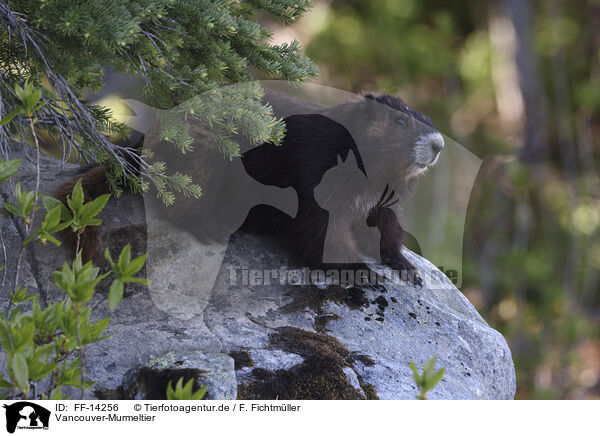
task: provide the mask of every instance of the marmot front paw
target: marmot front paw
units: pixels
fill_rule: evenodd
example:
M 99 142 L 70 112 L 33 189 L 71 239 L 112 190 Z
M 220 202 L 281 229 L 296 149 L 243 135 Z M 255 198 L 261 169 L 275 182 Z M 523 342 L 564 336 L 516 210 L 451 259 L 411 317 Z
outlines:
M 412 275 L 412 281 L 414 286 L 420 288 L 422 288 L 424 283 L 423 280 L 417 270 L 414 270 L 411 275 Z

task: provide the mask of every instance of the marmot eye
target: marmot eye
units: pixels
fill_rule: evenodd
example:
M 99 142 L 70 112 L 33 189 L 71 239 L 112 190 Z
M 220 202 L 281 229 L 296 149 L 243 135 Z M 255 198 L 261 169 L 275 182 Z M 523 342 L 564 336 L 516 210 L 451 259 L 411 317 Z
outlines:
M 400 118 L 398 118 L 397 121 L 398 124 L 402 126 L 405 126 L 405 122 L 404 119 Z

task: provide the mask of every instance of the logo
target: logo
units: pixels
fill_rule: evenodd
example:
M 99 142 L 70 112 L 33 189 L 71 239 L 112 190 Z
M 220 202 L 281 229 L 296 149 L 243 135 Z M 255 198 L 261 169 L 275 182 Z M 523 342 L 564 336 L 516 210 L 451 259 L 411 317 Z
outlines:
M 51 412 L 43 407 L 33 403 L 24 401 L 20 401 L 9 405 L 4 405 L 6 417 L 6 428 L 9 433 L 14 433 L 16 429 L 48 429 L 49 421 Z
M 237 234 L 263 235 L 277 243 L 302 268 L 348 271 L 347 266 L 359 266 L 360 271 L 392 271 L 416 285 L 425 283 L 429 290 L 444 283 L 437 273 L 441 271 L 459 288 L 462 283 L 462 255 L 463 231 L 470 194 L 481 163 L 480 159 L 435 129 L 427 117 L 412 110 L 396 97 L 369 98 L 314 84 L 298 87 L 277 81 L 231 85 L 200 95 L 170 110 L 159 110 L 134 100 L 123 100 L 135 115 L 123 115 L 119 120 L 144 135 L 143 147 L 148 156 L 148 163 L 166 166 L 171 174 L 186 174 L 203 187 L 202 200 L 179 198 L 172 207 L 166 208 L 151 189 L 145 196 L 148 249 L 147 267 L 150 293 L 157 307 L 181 319 L 190 319 L 203 312 L 222 271 L 228 250 L 235 245 Z M 223 136 L 229 121 L 215 121 L 221 112 L 232 113 L 228 106 L 242 95 L 251 95 L 266 88 L 265 100 L 286 126 L 285 138 L 280 146 L 269 142 L 253 141 L 240 131 L 228 136 L 227 144 L 238 152 L 240 159 L 224 159 L 220 142 L 214 139 Z M 419 271 L 403 248 L 409 248 L 438 267 Z M 172 269 L 186 273 L 185 283 L 194 283 L 177 292 L 172 281 Z M 187 115 L 195 106 L 212 115 L 209 121 Z M 185 155 L 173 152 L 173 144 L 193 144 Z M 190 252 L 187 256 L 174 255 L 164 246 L 178 246 Z M 194 269 L 187 266 L 190 256 L 197 260 Z M 241 264 L 257 269 L 244 260 Z

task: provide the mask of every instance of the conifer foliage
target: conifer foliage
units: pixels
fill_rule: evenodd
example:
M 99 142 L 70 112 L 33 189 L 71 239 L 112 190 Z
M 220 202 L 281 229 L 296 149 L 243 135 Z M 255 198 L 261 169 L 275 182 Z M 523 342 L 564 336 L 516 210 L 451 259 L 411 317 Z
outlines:
M 90 105 L 83 98 L 86 92 L 98 91 L 103 86 L 103 72 L 107 66 L 116 71 L 134 74 L 143 78 L 146 92 L 155 107 L 167 110 L 179 105 L 186 120 L 189 115 L 210 123 L 225 156 L 231 158 L 240 154 L 232 135 L 244 134 L 253 142 L 281 140 L 284 130 L 281 121 L 274 118 L 269 108 L 260 104 L 261 88 L 251 83 L 230 88 L 223 86 L 253 80 L 251 72 L 265 78 L 280 78 L 292 81 L 303 81 L 316 76 L 317 70 L 296 42 L 277 45 L 271 43 L 271 34 L 257 22 L 260 14 L 269 13 L 284 23 L 292 22 L 311 6 L 307 0 L 0 0 L 0 119 L 4 119 L 16 105 L 15 89 L 27 81 L 45 89 L 41 100 L 45 103 L 38 113 L 37 126 L 46 130 L 62 148 L 64 157 L 105 164 L 111 169 L 111 182 L 116 189 L 126 181 L 135 189 L 143 190 L 150 179 L 168 204 L 173 199 L 172 191 L 199 196 L 199 188 L 184 174 L 169 174 L 163 163 L 147 164 L 147 157 L 107 139 L 127 135 L 127 128 L 113 119 L 108 108 Z M 4 152 L 13 140 L 28 141 L 27 120 L 22 114 L 16 114 L 7 125 L 0 126 L 0 147 Z M 189 151 L 191 140 L 185 128 L 174 120 L 164 120 L 161 135 L 182 153 Z M 142 177 L 135 176 L 137 166 Z

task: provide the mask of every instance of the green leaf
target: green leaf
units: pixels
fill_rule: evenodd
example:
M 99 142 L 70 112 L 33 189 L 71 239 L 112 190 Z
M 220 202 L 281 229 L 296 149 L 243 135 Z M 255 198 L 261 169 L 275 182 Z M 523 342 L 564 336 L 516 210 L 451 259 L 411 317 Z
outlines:
M 441 380 L 444 377 L 445 369 L 443 368 L 429 378 L 426 383 L 424 387 L 425 390 L 428 391 L 435 387 Z
M 117 264 L 121 273 L 122 273 L 126 270 L 126 266 L 129 264 L 131 257 L 131 249 L 130 244 L 127 244 L 122 250 L 119 256 Z
M 72 216 L 66 206 L 59 200 L 55 198 L 47 196 L 43 196 L 42 201 L 44 207 L 47 212 L 49 212 L 58 206 L 61 206 L 61 220 L 68 221 L 72 220 Z
M 90 202 L 87 203 L 82 207 L 81 214 L 82 219 L 88 220 L 95 217 L 99 213 L 102 211 L 111 195 L 109 194 L 104 194 Z
M 174 400 L 174 390 L 172 386 L 172 382 L 170 381 L 169 381 L 167 386 L 167 390 L 166 395 L 167 400 Z
M 19 106 L 0 121 L 0 126 L 5 125 L 11 122 L 13 118 L 20 114 L 26 113 L 25 112 L 25 108 L 21 106 Z
M 79 216 L 84 202 L 84 195 L 82 187 L 82 179 L 80 178 L 77 182 L 74 188 L 71 196 L 68 196 L 67 202 L 72 211 L 75 216 Z
M 50 234 L 58 232 L 64 229 L 70 225 L 70 220 L 66 222 L 62 220 L 64 209 L 64 205 L 61 204 L 56 206 L 52 210 L 48 211 L 40 227 L 40 239 L 49 235 Z
M 32 381 L 39 381 L 44 379 L 52 372 L 57 369 L 58 365 L 54 363 L 50 364 L 47 364 L 43 362 L 34 361 L 29 363 L 29 376 Z
M 192 379 L 190 379 L 184 386 L 182 393 L 185 398 L 190 398 L 192 394 L 192 389 L 194 380 Z
M 18 332 L 16 331 L 12 331 L 14 340 L 13 349 L 14 351 L 19 352 L 23 350 L 26 346 L 32 345 L 34 336 L 35 326 L 34 321 L 30 318 L 28 318 L 32 321 L 21 327 Z
M 0 378 L 0 389 L 10 389 L 12 388 L 12 384 L 4 379 L 5 378 Z
M 197 391 L 192 394 L 192 396 L 191 400 L 202 400 L 204 397 L 207 390 L 207 386 L 200 387 Z
M 52 391 L 51 395 L 50 400 L 65 400 L 70 398 L 68 397 L 64 397 L 64 395 L 61 389 L 60 388 L 56 388 Z
M 108 301 L 109 311 L 113 312 L 121 301 L 122 301 L 124 289 L 124 284 L 120 279 L 115 279 L 109 288 Z
M 25 358 L 23 354 L 19 353 L 15 353 L 10 361 L 11 365 L 12 372 L 14 376 L 15 382 L 19 389 L 24 392 L 28 392 L 29 375 L 28 366 Z
M 66 263 L 64 263 L 62 269 L 59 271 L 53 271 L 53 280 L 56 285 L 57 286 L 64 291 L 70 296 L 74 282 L 73 276 L 72 272 Z
M 423 371 L 423 375 L 425 379 L 430 373 L 432 373 L 435 369 L 435 365 L 437 357 L 438 356 L 434 356 L 429 360 L 428 360 L 424 366 Z
M 21 87 L 16 83 L 15 84 L 14 90 L 17 97 L 18 99 L 22 101 L 24 93 L 24 89 Z M 25 82 L 25 87 L 27 87 L 27 82 Z
M 116 265 L 113 260 L 110 254 L 108 247 L 105 250 L 104 255 L 105 259 L 106 259 L 113 270 L 114 271 L 116 271 Z
M 48 103 L 48 101 L 42 101 L 42 102 L 37 105 L 38 106 L 33 107 L 33 109 L 31 111 L 32 114 L 36 113 L 38 111 Z
M 9 203 L 5 203 L 4 207 L 12 213 L 24 219 L 30 214 L 32 213 L 34 205 L 35 199 L 35 192 L 25 190 L 21 190 L 20 182 L 15 185 L 14 191 L 14 195 L 17 201 L 16 205 Z M 40 207 L 36 207 L 36 209 Z
M 61 205 L 58 205 L 47 213 L 44 220 L 44 224 L 48 226 L 48 228 L 53 228 L 57 226 L 60 222 L 61 216 Z
M 128 277 L 126 281 L 126 282 L 131 283 L 139 283 L 144 285 L 147 286 L 151 283 L 151 281 L 146 279 L 134 277 Z
M 89 226 L 97 226 L 101 224 L 103 222 L 99 219 L 91 217 L 87 218 L 80 218 L 79 222 L 78 223 L 81 228 Z
M 32 117 L 35 111 L 44 105 L 44 103 L 38 105 L 39 101 L 42 96 L 42 90 L 38 90 L 31 93 L 27 97 L 24 102 L 27 117 Z
M 178 379 L 176 384 L 175 389 L 173 389 L 171 380 L 168 384 L 166 395 L 168 400 L 201 400 L 204 396 L 207 388 L 203 387 L 194 392 L 193 393 L 193 389 L 194 379 L 190 379 L 184 386 L 183 383 L 183 377 Z
M 20 216 L 20 212 L 19 208 L 15 205 L 11 203 L 7 202 L 4 202 L 3 207 L 9 212 L 17 216 Z
M 61 244 L 62 243 L 51 235 L 46 235 L 46 239 L 51 242 L 56 246 L 60 246 Z
M 72 269 L 65 263 L 60 271 L 53 272 L 53 279 L 55 284 L 69 295 L 74 302 L 81 303 L 89 301 L 94 294 L 96 285 L 108 275 L 108 273 L 98 276 L 99 269 L 93 266 L 91 262 L 82 265 L 81 255 L 78 255 L 73 262 L 73 267 Z
M 93 338 L 97 338 L 104 332 L 108 325 L 110 321 L 109 317 L 103 319 L 98 321 L 91 326 L 90 327 L 90 333 Z
M 48 196 L 43 196 L 42 198 L 42 202 L 44 207 L 47 212 L 49 212 L 56 207 L 63 204 L 61 201 L 55 198 Z
M 46 362 L 54 350 L 55 345 L 51 343 L 49 344 L 41 345 L 34 351 L 29 360 L 30 361 L 35 361 Z
M 11 299 L 13 304 L 17 304 L 25 302 L 33 299 L 37 297 L 34 295 L 26 295 L 27 289 L 28 288 L 25 288 L 21 289 L 19 286 L 16 291 L 12 292 L 11 293 Z
M 0 322 L 0 342 L 5 351 L 8 353 L 13 351 L 12 344 L 8 323 L 3 316 Z
M 417 385 L 419 386 L 420 384 L 420 376 L 417 368 L 415 363 L 411 361 L 409 364 L 409 366 L 411 369 L 413 373 L 414 379 Z
M 6 181 L 6 180 L 15 175 L 22 162 L 22 159 L 13 159 L 15 160 L 0 161 L 0 182 Z
M 140 271 L 143 267 L 145 263 L 148 254 L 144 254 L 139 256 L 127 264 L 127 265 L 124 271 L 122 271 L 125 276 L 130 277 Z

